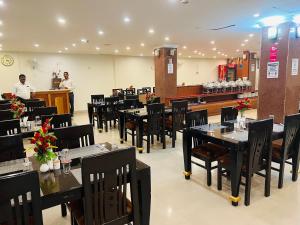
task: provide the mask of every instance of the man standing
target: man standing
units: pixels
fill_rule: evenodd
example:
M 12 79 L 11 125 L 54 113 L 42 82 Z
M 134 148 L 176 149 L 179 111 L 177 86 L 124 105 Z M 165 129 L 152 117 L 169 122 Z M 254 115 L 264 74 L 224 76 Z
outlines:
M 69 73 L 68 72 L 64 72 L 64 78 L 61 82 L 59 86 L 62 89 L 66 89 L 70 90 L 69 94 L 70 108 L 70 112 L 73 117 L 74 111 L 74 92 L 73 94 L 74 89 L 74 85 L 72 81 L 69 77 Z
M 24 74 L 20 74 L 19 77 L 19 81 L 18 83 L 14 85 L 13 90 L 13 94 L 14 94 L 22 100 L 27 100 L 31 98 L 33 93 L 35 92 L 35 90 L 31 85 L 26 82 L 26 76 Z

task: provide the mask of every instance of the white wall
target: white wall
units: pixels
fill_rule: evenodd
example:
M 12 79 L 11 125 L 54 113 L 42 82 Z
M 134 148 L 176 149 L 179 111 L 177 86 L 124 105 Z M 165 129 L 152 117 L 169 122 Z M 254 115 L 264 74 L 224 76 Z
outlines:
M 0 64 L 0 92 L 11 92 L 13 86 L 18 80 L 18 75 L 22 73 L 26 74 L 29 82 L 39 90 L 48 90 L 51 86 L 51 80 L 52 72 L 62 71 L 68 71 L 76 86 L 75 93 L 75 110 L 86 110 L 86 105 L 90 98 L 90 94 L 100 94 L 111 95 L 111 88 L 125 88 L 131 85 L 137 87 L 154 86 L 154 61 L 152 57 L 135 57 L 123 56 L 101 55 L 63 54 L 33 53 L 1 53 L 0 55 L 8 54 L 12 55 L 15 61 L 12 66 L 6 67 Z M 217 79 L 217 65 L 226 63 L 225 60 L 186 59 L 178 59 L 178 84 L 184 82 L 188 85 L 193 84 L 198 84 Z

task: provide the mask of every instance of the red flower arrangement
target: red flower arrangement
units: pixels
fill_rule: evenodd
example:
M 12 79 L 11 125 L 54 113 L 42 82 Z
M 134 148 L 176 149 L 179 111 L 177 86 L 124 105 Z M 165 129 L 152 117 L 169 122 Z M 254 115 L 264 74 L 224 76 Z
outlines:
M 36 132 L 35 131 L 34 136 L 35 137 L 31 138 L 31 143 L 35 145 L 34 150 L 35 154 L 35 158 L 41 163 L 46 163 L 51 160 L 57 157 L 57 155 L 53 152 L 52 148 L 56 148 L 58 147 L 54 146 L 55 142 L 57 139 L 53 134 L 49 133 L 51 119 L 47 119 L 40 129 Z
M 24 114 L 25 110 L 25 106 L 21 101 L 17 99 L 16 95 L 12 94 L 10 97 L 11 101 L 11 105 L 10 109 L 12 113 L 13 111 L 13 117 L 16 119 L 20 119 L 23 114 Z
M 149 91 L 146 95 L 146 100 L 148 105 L 150 102 L 150 104 L 154 102 L 155 98 L 155 93 L 151 93 Z
M 237 109 L 241 114 L 242 117 L 245 111 L 251 109 L 252 107 L 251 102 L 249 98 L 246 98 L 240 101 L 237 101 L 238 106 L 235 107 L 235 109 Z

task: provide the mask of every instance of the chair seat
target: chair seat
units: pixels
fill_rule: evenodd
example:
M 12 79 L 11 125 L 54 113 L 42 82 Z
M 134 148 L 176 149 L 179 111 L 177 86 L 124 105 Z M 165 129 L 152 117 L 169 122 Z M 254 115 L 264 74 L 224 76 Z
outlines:
M 277 161 L 281 159 L 281 155 L 282 145 L 283 139 L 278 139 L 280 140 L 276 140 L 272 142 L 272 160 L 273 160 Z
M 202 144 L 192 149 L 192 154 L 193 156 L 202 160 L 216 161 L 218 158 L 227 153 L 227 149 L 219 145 L 211 143 L 204 143 L 206 144 Z
M 132 130 L 136 130 L 136 123 L 133 121 L 127 121 L 125 124 L 126 129 Z
M 72 214 L 75 219 L 76 219 L 78 225 L 83 225 L 85 224 L 84 217 L 84 209 L 83 202 L 80 200 L 76 200 L 78 201 L 71 202 L 68 204 L 67 205 L 67 206 L 69 210 Z M 127 213 L 129 217 L 129 219 L 128 221 L 129 223 L 132 217 L 133 209 L 131 201 L 127 199 L 127 206 L 126 204 L 127 209 Z

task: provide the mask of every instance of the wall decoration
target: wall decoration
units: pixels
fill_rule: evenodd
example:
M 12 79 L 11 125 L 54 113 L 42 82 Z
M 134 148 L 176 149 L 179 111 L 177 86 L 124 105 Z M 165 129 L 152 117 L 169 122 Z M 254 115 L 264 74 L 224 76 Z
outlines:
M 278 78 L 279 74 L 279 62 L 269 62 L 267 66 L 267 78 L 270 79 L 274 79 Z
M 297 58 L 293 58 L 292 61 L 292 69 L 291 67 L 292 73 L 291 71 L 292 76 L 297 76 L 298 75 L 299 63 L 299 59 Z
M 14 62 L 14 58 L 12 56 L 8 55 L 4 55 L 1 59 L 1 61 L 2 65 L 7 66 L 12 66 Z

